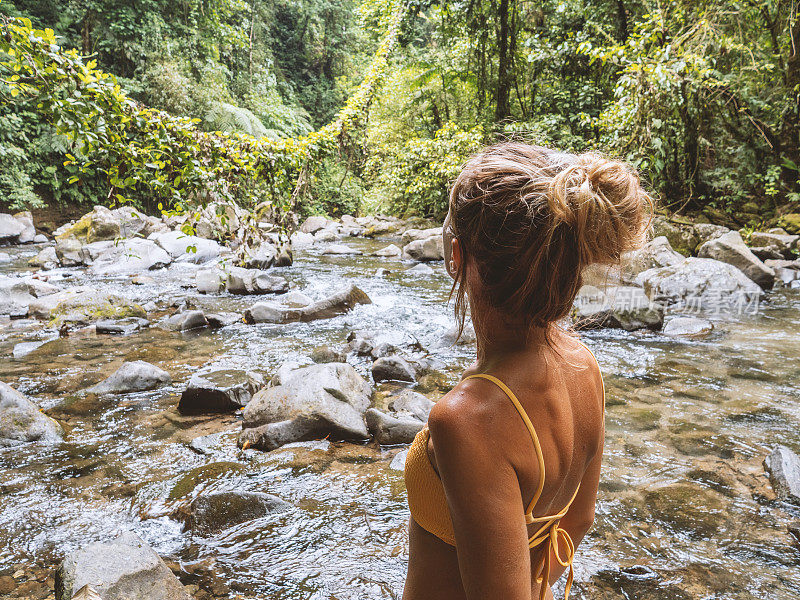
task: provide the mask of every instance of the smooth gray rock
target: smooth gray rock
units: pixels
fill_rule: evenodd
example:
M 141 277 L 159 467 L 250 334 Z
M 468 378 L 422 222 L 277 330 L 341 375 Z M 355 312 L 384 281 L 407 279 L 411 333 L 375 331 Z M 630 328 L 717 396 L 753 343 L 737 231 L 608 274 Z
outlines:
M 426 276 L 433 275 L 435 272 L 431 267 L 424 263 L 420 263 L 406 270 L 405 273 L 420 276 Z
M 405 246 L 413 241 L 424 240 L 442 234 L 442 227 L 433 227 L 435 228 L 421 229 L 410 228 L 404 231 L 401 236 L 401 245 Z
M 0 213 L 0 243 L 17 243 L 20 235 L 24 232 L 26 228 L 24 224 L 10 214 Z
M 420 239 L 410 242 L 403 247 L 403 257 L 418 261 L 429 261 L 442 260 L 444 256 L 443 241 L 441 233 L 424 239 Z
M 15 389 L 5 383 L 0 382 L 0 447 L 12 446 L 35 441 L 49 443 L 59 442 L 63 437 L 63 431 L 60 425 L 53 419 L 42 413 L 37 405 Z
M 216 241 L 185 234 L 179 230 L 155 233 L 149 237 L 154 241 L 170 255 L 172 259 L 178 262 L 188 262 L 198 264 L 206 263 L 219 257 L 223 249 Z
M 306 322 L 321 319 L 326 319 L 345 313 L 359 304 L 370 304 L 371 302 L 367 294 L 354 285 L 340 291 L 325 299 L 300 308 L 290 308 L 273 303 L 263 302 L 257 303 L 245 311 L 245 318 L 248 323 L 285 323 L 299 321 Z
M 289 282 L 284 278 L 279 276 L 267 274 L 267 272 L 255 269 L 247 269 L 239 267 L 229 267 L 227 275 L 227 280 L 226 285 L 228 292 L 235 294 L 278 294 L 287 292 L 289 288 Z
M 275 386 L 265 388 L 257 393 L 243 411 L 243 429 L 238 442 L 262 449 L 270 450 L 289 442 L 321 438 L 329 436 L 335 439 L 365 439 L 369 436 L 362 416 L 370 404 L 372 388 L 348 363 L 327 363 L 313 365 L 285 372 L 279 372 Z
M 276 246 L 268 242 L 263 242 L 255 249 L 249 249 L 245 258 L 245 267 L 249 269 L 267 269 L 273 266 L 278 258 L 279 252 Z
M 665 323 L 662 333 L 668 336 L 698 338 L 705 337 L 713 331 L 713 323 L 705 319 L 690 317 L 680 317 L 674 318 Z
M 293 307 L 304 307 L 313 303 L 312 299 L 304 293 L 297 290 L 289 291 L 289 292 L 281 298 L 282 302 Z
M 376 256 L 391 258 L 399 258 L 402 254 L 402 249 L 395 244 L 391 244 L 373 253 Z
M 34 237 L 33 242 L 39 244 L 43 243 L 47 243 L 49 240 L 47 236 L 43 234 L 36 234 Z
M 313 236 L 315 243 L 328 242 L 335 242 L 341 239 L 339 235 L 334 231 L 328 229 L 324 229 L 316 232 Z
M 210 328 L 220 328 L 232 325 L 236 323 L 242 322 L 242 317 L 239 313 L 222 312 L 220 313 L 208 313 L 204 315 Z
M 682 263 L 670 266 L 648 270 L 639 275 L 636 282 L 644 287 L 645 292 L 653 301 L 666 304 L 677 310 L 685 309 L 698 312 L 722 314 L 756 310 L 763 293 L 762 289 L 739 269 L 727 263 L 711 259 L 689 257 Z
M 236 370 L 223 370 L 201 375 L 193 375 L 182 394 L 178 406 L 178 411 L 182 414 L 193 414 L 233 412 L 245 406 L 250 400 L 254 392 L 245 372 Z
M 126 533 L 109 543 L 94 543 L 69 554 L 57 569 L 55 580 L 55 600 L 71 600 L 74 592 L 89 584 L 105 600 L 192 600 L 183 586 L 162 560 L 143 540 L 133 533 Z
M 300 231 L 304 233 L 311 234 L 315 233 L 323 228 L 327 225 L 328 221 L 327 217 L 319 216 L 311 216 L 304 221 L 300 227 Z
M 408 444 L 412 442 L 415 436 L 424 427 L 424 422 L 409 414 L 388 414 L 375 408 L 369 408 L 365 414 L 365 419 L 368 429 L 378 443 L 384 445 Z
M 39 341 L 25 342 L 16 343 L 12 350 L 12 355 L 14 359 L 20 359 L 26 356 L 47 342 L 44 340 Z
M 800 235 L 794 235 L 763 232 L 754 232 L 750 234 L 749 243 L 750 247 L 776 247 L 779 252 L 786 258 L 790 256 L 792 251 L 797 245 L 800 240 Z
M 171 376 L 165 371 L 145 361 L 138 360 L 123 363 L 111 376 L 85 391 L 97 394 L 123 393 L 152 390 L 172 382 Z
M 163 268 L 169 265 L 172 261 L 171 255 L 154 241 L 148 239 L 132 238 L 118 241 L 100 253 L 90 266 L 90 272 L 96 275 L 109 276 L 115 276 L 137 274 L 145 271 Z
M 396 471 L 404 472 L 406 459 L 407 459 L 408 449 L 404 449 L 395 455 L 390 463 L 389 468 Z
M 202 311 L 196 310 L 187 310 L 171 316 L 167 321 L 167 326 L 171 329 L 178 331 L 185 331 L 202 328 L 208 326 L 208 321 Z
M 465 321 L 464 328 L 459 338 L 458 325 L 454 325 L 446 330 L 438 341 L 435 342 L 433 348 L 446 348 L 455 345 L 468 345 L 476 343 L 476 335 L 472 321 Z
M 55 247 L 55 251 L 60 264 L 64 267 L 69 267 L 80 266 L 84 264 L 84 258 L 82 252 L 83 244 L 78 240 L 74 238 L 65 238 L 57 240 Z
M 622 286 L 603 291 L 593 286 L 583 286 L 577 296 L 574 303 L 573 318 L 575 326 L 580 329 L 605 328 L 619 328 L 631 331 L 642 329 L 661 329 L 664 317 L 664 309 L 662 305 L 652 302 L 640 287 Z
M 334 350 L 326 345 L 322 345 L 313 349 L 310 356 L 315 363 L 344 363 L 346 358 L 344 353 Z
M 685 260 L 684 256 L 673 250 L 666 236 L 659 236 L 650 241 L 641 248 L 623 255 L 620 262 L 620 280 L 626 284 L 632 284 L 640 273 L 649 269 L 679 264 Z
M 95 329 L 97 334 L 123 335 L 127 335 L 149 328 L 150 323 L 147 319 L 134 317 L 114 320 L 102 320 L 95 323 Z
M 200 269 L 195 274 L 195 285 L 199 293 L 208 294 L 215 294 L 220 292 L 224 289 L 226 277 L 219 269 L 215 268 L 209 269 Z
M 764 459 L 764 466 L 769 476 L 770 481 L 777 495 L 782 499 L 788 500 L 800 505 L 800 457 L 787 447 L 779 445 Z
M 290 241 L 292 248 L 297 249 L 302 249 L 310 247 L 315 242 L 313 234 L 304 232 L 298 231 L 293 233 L 290 237 Z
M 698 249 L 698 257 L 715 259 L 732 265 L 739 269 L 748 277 L 764 289 L 771 289 L 774 282 L 775 274 L 773 270 L 767 266 L 747 248 L 739 233 L 732 231 L 705 243 Z
M 291 509 L 291 504 L 274 495 L 259 492 L 237 491 L 224 491 L 198 495 L 189 505 L 179 509 L 177 517 L 193 532 L 203 535 L 207 535 L 217 533 L 238 524 L 254 520 L 273 513 L 284 512 Z
M 12 215 L 24 226 L 24 230 L 20 234 L 16 243 L 23 244 L 32 243 L 37 236 L 33 221 L 32 215 L 29 211 L 25 211 Z
M 44 248 L 38 253 L 36 258 L 32 262 L 45 270 L 49 270 L 57 268 L 59 265 L 59 259 L 56 253 L 56 250 L 54 246 L 49 246 Z
M 331 244 L 323 249 L 322 254 L 325 255 L 359 255 L 363 254 L 361 250 L 355 249 L 343 244 Z
M 389 397 L 390 402 L 389 406 L 392 411 L 399 413 L 408 413 L 422 421 L 427 421 L 429 415 L 435 403 L 422 394 L 409 389 L 405 389 L 396 393 Z
M 371 368 L 372 375 L 375 382 L 390 381 L 405 381 L 412 382 L 416 380 L 416 373 L 412 365 L 404 359 L 398 356 L 389 356 L 378 358 L 373 364 Z

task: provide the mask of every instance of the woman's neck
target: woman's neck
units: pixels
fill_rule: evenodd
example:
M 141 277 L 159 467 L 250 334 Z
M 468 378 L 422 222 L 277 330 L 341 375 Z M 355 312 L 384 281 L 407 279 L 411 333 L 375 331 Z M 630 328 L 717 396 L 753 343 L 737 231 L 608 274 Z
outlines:
M 513 356 L 529 351 L 547 344 L 547 329 L 543 327 L 537 327 L 527 328 L 510 323 L 495 311 L 489 310 L 473 315 L 473 324 L 475 329 L 477 342 L 477 367 L 479 371 L 484 372 L 501 362 Z

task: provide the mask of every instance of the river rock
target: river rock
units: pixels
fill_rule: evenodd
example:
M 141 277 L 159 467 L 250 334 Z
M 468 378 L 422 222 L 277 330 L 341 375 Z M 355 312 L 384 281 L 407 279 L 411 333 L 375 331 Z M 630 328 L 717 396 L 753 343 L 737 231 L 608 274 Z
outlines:
M 419 263 L 406 270 L 405 273 L 418 276 L 427 276 L 435 274 L 435 271 L 428 265 L 424 263 Z
M 694 253 L 700 241 L 699 237 L 695 230 L 694 226 L 687 223 L 670 222 L 665 217 L 658 215 L 653 218 L 652 225 L 654 237 L 665 236 L 669 241 L 672 248 L 679 253 L 685 256 L 689 256 Z
M 19 235 L 17 243 L 22 244 L 33 243 L 36 237 L 36 232 L 33 221 L 32 214 L 28 211 L 24 211 L 12 215 L 24 226 L 24 230 Z
M 764 459 L 764 466 L 769 476 L 770 481 L 777 495 L 782 499 L 788 500 L 800 505 L 800 457 L 787 447 L 779 445 Z
M 205 313 L 205 317 L 209 328 L 216 329 L 229 326 L 237 323 L 242 322 L 242 317 L 239 313 L 225 312 L 221 312 L 217 313 Z
M 389 397 L 390 402 L 389 405 L 390 409 L 397 413 L 407 413 L 412 415 L 422 422 L 427 421 L 429 415 L 435 403 L 430 400 L 424 395 L 409 389 L 404 389 Z
M 416 380 L 416 372 L 412 365 L 402 358 L 398 356 L 388 356 L 377 359 L 370 368 L 375 382 L 390 381 L 405 381 L 412 382 Z
M 641 248 L 623 255 L 620 262 L 620 280 L 626 284 L 631 284 L 640 273 L 649 269 L 679 264 L 685 260 L 684 256 L 673 250 L 666 236 L 659 236 L 650 241 Z
M 409 259 L 419 261 L 429 261 L 442 260 L 444 257 L 443 240 L 441 235 L 435 235 L 424 239 L 413 241 L 403 247 L 403 256 Z
M 111 245 L 94 260 L 89 271 L 95 275 L 112 276 L 137 274 L 144 271 L 164 268 L 172 262 L 170 254 L 152 240 L 146 239 L 133 238 L 123 240 Z
M 37 244 L 41 244 L 46 243 L 49 241 L 47 236 L 44 234 L 39 233 L 34 236 L 33 242 Z
M 323 229 L 318 231 L 313 235 L 315 243 L 336 242 L 342 238 L 334 231 L 329 229 Z
M 694 226 L 694 230 L 698 238 L 698 245 L 701 245 L 706 242 L 719 237 L 731 231 L 728 227 L 709 223 L 696 223 Z
M 198 495 L 189 505 L 179 509 L 177 516 L 190 529 L 194 532 L 203 535 L 215 534 L 238 524 L 261 518 L 267 515 L 286 511 L 291 509 L 291 505 L 278 497 L 267 493 L 242 491 L 224 491 Z
M 64 435 L 61 427 L 56 421 L 42 413 L 37 405 L 15 389 L 5 383 L 0 382 L 0 447 L 13 446 L 34 441 L 52 443 L 60 441 Z
M 32 263 L 44 270 L 49 270 L 57 268 L 59 265 L 59 260 L 54 246 L 49 246 L 42 249 L 33 260 Z
M 311 216 L 304 221 L 300 227 L 300 230 L 302 233 L 313 234 L 322 229 L 327 225 L 328 219 L 322 216 Z
M 369 408 L 365 414 L 365 420 L 369 431 L 377 442 L 382 445 L 410 444 L 415 436 L 424 427 L 424 422 L 409 414 L 389 414 L 374 408 Z
M 710 258 L 731 264 L 743 272 L 746 276 L 765 289 L 771 289 L 774 283 L 775 273 L 748 249 L 738 232 L 732 231 L 717 238 L 704 243 L 699 249 L 698 254 L 699 258 Z
M 208 321 L 202 311 L 196 310 L 187 310 L 171 316 L 167 321 L 167 328 L 177 331 L 187 331 L 202 328 L 208 326 Z
M 287 280 L 281 276 L 271 275 L 264 271 L 253 269 L 249 269 L 238 267 L 228 267 L 227 278 L 226 285 L 228 292 L 235 294 L 278 294 L 287 292 L 289 288 L 289 284 Z
M 245 218 L 245 213 L 237 204 L 229 202 L 211 202 L 198 213 L 192 215 L 189 221 L 194 224 L 194 232 L 196 236 L 207 239 L 224 240 L 236 234 Z
M 308 366 L 277 375 L 274 387 L 265 388 L 257 393 L 243 411 L 243 430 L 239 438 L 240 446 L 245 444 L 269 451 L 289 442 L 322 438 L 328 436 L 337 439 L 365 439 L 369 436 L 362 416 L 370 404 L 372 388 L 348 363 L 328 363 Z
M 465 325 L 459 337 L 459 329 L 458 325 L 454 325 L 446 330 L 434 344 L 433 348 L 445 348 L 457 345 L 468 345 L 476 343 L 476 335 L 473 324 L 469 320 L 463 324 Z
M 407 459 L 408 449 L 403 449 L 395 455 L 390 463 L 389 468 L 395 471 L 404 472 L 406 459 Z
M 306 294 L 297 290 L 292 290 L 282 297 L 282 300 L 285 304 L 297 307 L 302 307 L 307 306 L 313 303 L 313 300 Z
M 208 294 L 213 294 L 221 292 L 225 286 L 226 277 L 218 268 L 211 268 L 209 269 L 200 269 L 195 274 L 195 285 L 199 293 Z
M 105 600 L 192 600 L 183 586 L 158 555 L 138 536 L 133 533 L 124 533 L 111 543 L 94 543 L 68 554 L 56 571 L 55 584 L 55 600 L 71 600 L 74 593 L 88 584 Z
M 340 291 L 325 299 L 315 302 L 310 305 L 299 308 L 288 308 L 274 303 L 260 302 L 255 304 L 245 311 L 245 320 L 249 323 L 285 323 L 299 321 L 306 322 L 321 319 L 331 318 L 344 313 L 360 304 L 370 304 L 371 300 L 362 290 L 354 285 Z
M 431 237 L 437 236 L 442 234 L 442 227 L 433 227 L 435 228 L 421 229 L 412 228 L 405 230 L 401 236 L 401 245 L 405 246 L 414 241 L 420 240 L 424 240 Z
M 750 246 L 757 247 L 776 247 L 781 254 L 783 258 L 789 258 L 793 249 L 795 248 L 800 240 L 800 235 L 794 235 L 763 232 L 753 232 L 749 237 Z
M 147 319 L 135 317 L 130 317 L 123 319 L 102 320 L 95 323 L 95 330 L 97 334 L 124 335 L 129 335 L 147 328 L 151 325 Z
M 188 235 L 179 230 L 154 233 L 149 238 L 154 241 L 169 254 L 172 259 L 178 262 L 188 262 L 198 264 L 206 263 L 219 257 L 223 249 L 216 241 L 196 236 Z
M 292 248 L 297 249 L 303 249 L 311 246 L 314 242 L 314 237 L 312 234 L 299 231 L 293 233 L 290 237 L 290 241 Z
M 800 234 L 800 213 L 790 213 L 780 216 L 779 223 L 784 230 L 789 234 Z
M 311 359 L 316 363 L 345 363 L 346 357 L 344 353 L 335 350 L 326 345 L 322 345 L 313 349 L 310 355 Z
M 249 269 L 267 269 L 274 266 L 279 254 L 278 248 L 270 242 L 263 242 L 255 249 L 248 248 L 244 261 L 244 266 Z
M 196 374 L 191 377 L 186 388 L 182 393 L 178 406 L 178 411 L 182 414 L 191 414 L 233 412 L 245 406 L 250 400 L 253 394 L 264 385 L 263 377 L 251 379 L 246 373 L 236 370 L 223 370 L 202 375 Z
M 352 248 L 343 244 L 331 244 L 324 248 L 321 254 L 326 255 L 359 255 L 364 254 L 360 250 Z
M 779 246 L 774 245 L 772 246 L 765 246 L 761 247 L 751 246 L 749 249 L 756 257 L 763 261 L 772 260 L 778 260 L 784 258 L 784 255 Z
M 375 256 L 391 258 L 399 258 L 402 254 L 402 249 L 394 244 L 391 244 L 373 253 Z
M 146 312 L 142 307 L 122 297 L 99 291 L 93 288 L 78 286 L 39 298 L 31 302 L 28 306 L 28 316 L 40 319 L 74 323 L 86 323 L 106 319 L 121 319 L 129 317 L 147 318 Z
M 138 360 L 123 363 L 111 376 L 85 391 L 96 394 L 125 393 L 152 390 L 172 382 L 171 376 L 165 371 L 145 361 Z
M 644 287 L 645 293 L 655 302 L 668 304 L 675 310 L 683 309 L 721 314 L 744 310 L 753 310 L 757 307 L 763 292 L 760 287 L 733 265 L 712 259 L 688 257 L 683 263 L 665 267 L 647 270 L 639 275 L 636 282 Z
M 667 321 L 663 328 L 662 333 L 668 336 L 698 338 L 705 337 L 713 331 L 713 323 L 705 319 L 679 316 L 671 319 Z
M 83 244 L 79 240 L 72 238 L 65 238 L 57 240 L 55 247 L 55 251 L 60 264 L 65 267 L 69 267 L 80 266 L 84 264 L 84 259 L 82 253 Z
M 10 244 L 17 243 L 20 235 L 24 232 L 26 228 L 24 224 L 10 214 L 0 213 L 0 243 Z
M 583 286 L 576 297 L 574 304 L 573 317 L 575 326 L 580 329 L 603 328 L 619 328 L 631 331 L 642 329 L 660 329 L 664 319 L 664 310 L 662 305 L 652 302 L 640 287 L 622 286 L 603 291 L 593 286 Z

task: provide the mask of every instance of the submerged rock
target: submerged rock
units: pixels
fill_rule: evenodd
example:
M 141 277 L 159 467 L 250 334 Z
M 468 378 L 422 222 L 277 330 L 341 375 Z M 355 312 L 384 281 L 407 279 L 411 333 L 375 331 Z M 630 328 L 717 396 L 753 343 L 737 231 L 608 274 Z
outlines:
M 187 331 L 207 327 L 209 323 L 202 311 L 196 310 L 188 310 L 175 314 L 167 319 L 167 327 L 176 331 Z
M 769 476 L 770 481 L 777 495 L 781 498 L 800 504 L 800 457 L 785 446 L 779 445 L 765 459 L 763 464 Z
M 52 443 L 60 441 L 63 436 L 63 431 L 60 425 L 53 419 L 42 413 L 37 405 L 15 389 L 0 381 L 0 447 L 12 446 L 34 441 Z
M 95 325 L 96 334 L 128 335 L 149 327 L 150 322 L 146 319 L 135 317 L 129 317 L 129 318 L 113 320 L 104 320 L 98 321 Z
M 275 386 L 266 388 L 257 393 L 243 411 L 243 430 L 239 438 L 239 444 L 269 450 L 290 442 L 322 438 L 328 436 L 337 439 L 365 439 L 369 436 L 362 416 L 370 404 L 372 388 L 348 363 L 328 363 L 313 365 L 278 374 Z
M 705 319 L 679 316 L 668 321 L 664 326 L 662 333 L 671 336 L 696 338 L 705 337 L 713 331 L 713 323 Z
M 371 304 L 370 300 L 366 293 L 354 285 L 349 287 L 325 299 L 300 308 L 290 308 L 273 303 L 261 302 L 255 304 L 245 311 L 245 320 L 249 323 L 286 323 L 298 321 L 306 322 L 321 319 L 331 318 L 344 313 L 360 304 Z
M 257 519 L 273 513 L 284 512 L 291 509 L 291 504 L 274 495 L 258 492 L 234 491 L 226 491 L 198 495 L 189 505 L 179 509 L 177 516 L 191 530 L 202 535 L 217 533 L 235 525 Z
M 55 580 L 55 600 L 71 600 L 75 592 L 89 584 L 105 600 L 131 600 L 135 599 L 160 600 L 191 600 L 180 582 L 161 559 L 143 540 L 133 533 L 126 533 L 109 543 L 94 543 L 69 554 L 57 569 Z
M 369 408 L 364 415 L 368 429 L 378 443 L 382 445 L 408 444 L 412 442 L 415 436 L 425 425 L 423 421 L 410 414 L 389 414 L 374 408 Z
M 113 374 L 96 385 L 85 391 L 97 394 L 122 393 L 151 390 L 172 382 L 171 376 L 165 371 L 145 361 L 138 360 L 123 363 Z
M 193 375 L 181 396 L 178 406 L 178 411 L 183 414 L 193 414 L 227 412 L 233 412 L 245 406 L 250 400 L 253 394 L 264 385 L 263 378 L 250 378 L 246 372 L 234 370 L 224 370 L 201 375 Z
M 710 258 L 731 264 L 743 272 L 746 276 L 765 289 L 771 289 L 774 283 L 775 273 L 748 249 L 738 232 L 732 231 L 717 238 L 704 243 L 699 249 L 698 254 L 699 258 Z
M 28 307 L 28 315 L 35 318 L 70 323 L 84 323 L 106 319 L 121 319 L 131 317 L 146 318 L 146 312 L 142 307 L 124 298 L 111 294 L 101 292 L 93 288 L 81 286 L 67 289 L 57 293 L 48 295 L 31 302 Z

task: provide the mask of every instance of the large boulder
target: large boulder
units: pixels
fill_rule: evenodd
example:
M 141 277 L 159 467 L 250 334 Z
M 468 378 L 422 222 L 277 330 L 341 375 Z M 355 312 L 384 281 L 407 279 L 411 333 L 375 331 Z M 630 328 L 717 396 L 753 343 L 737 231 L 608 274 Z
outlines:
M 728 263 L 706 258 L 689 257 L 684 262 L 674 265 L 647 270 L 637 277 L 637 284 L 642 285 L 648 297 L 655 302 L 666 304 L 676 310 L 682 309 L 720 314 L 756 310 L 763 293 L 762 289 L 741 271 Z
M 243 430 L 239 438 L 239 444 L 270 450 L 290 442 L 328 437 L 339 439 L 365 439 L 369 436 L 362 416 L 370 404 L 372 388 L 348 363 L 324 363 L 300 368 L 287 373 L 279 372 L 274 385 L 258 392 L 243 411 Z
M 328 221 L 327 217 L 319 216 L 311 216 L 304 221 L 300 227 L 300 230 L 302 233 L 313 234 L 322 229 L 327 225 Z
M 60 441 L 63 436 L 63 431 L 60 425 L 54 420 L 42 413 L 37 405 L 15 389 L 5 383 L 0 382 L 0 447 L 12 446 L 34 441 L 52 443 Z
M 392 414 L 370 407 L 365 414 L 365 420 L 369 431 L 377 442 L 382 445 L 408 444 L 412 442 L 417 433 L 423 428 L 424 422 L 410 414 Z
M 227 271 L 227 278 L 226 285 L 228 292 L 235 294 L 278 294 L 287 292 L 289 288 L 289 284 L 287 280 L 280 276 L 267 274 L 267 272 L 256 269 L 249 269 L 238 267 L 229 267 Z
M 659 236 L 650 241 L 641 248 L 623 255 L 620 262 L 620 278 L 623 283 L 628 284 L 633 283 L 640 273 L 649 269 L 679 264 L 685 260 L 684 256 L 673 250 L 666 236 Z
M 275 265 L 279 255 L 279 250 L 275 245 L 266 241 L 260 244 L 256 249 L 248 249 L 244 261 L 244 266 L 249 269 L 267 269 Z
M 203 494 L 196 497 L 187 505 L 178 510 L 177 517 L 193 532 L 203 535 L 214 534 L 238 524 L 261 518 L 267 515 L 290 510 L 292 505 L 278 497 L 267 493 L 242 491 L 223 491 Z
M 652 301 L 640 287 L 622 286 L 603 291 L 593 286 L 583 286 L 576 297 L 574 304 L 573 319 L 576 327 L 580 329 L 601 328 L 620 328 L 629 331 L 641 329 L 660 329 L 663 323 L 664 315 L 663 306 Z
M 401 245 L 405 246 L 406 245 L 413 241 L 424 240 L 431 237 L 442 235 L 442 227 L 433 227 L 435 228 L 421 229 L 413 229 L 415 228 L 407 229 L 401 236 Z
M 244 211 L 237 205 L 232 203 L 211 202 L 200 211 L 192 216 L 189 221 L 194 224 L 195 235 L 205 239 L 224 240 L 236 234 L 240 227 L 245 215 Z
M 234 412 L 247 404 L 253 395 L 264 386 L 264 378 L 255 373 L 247 373 L 236 370 L 223 370 L 201 375 L 196 374 L 191 377 L 181 396 L 178 406 L 178 411 L 183 414 L 192 414 Z
M 672 248 L 676 251 L 685 256 L 693 255 L 700 242 L 700 238 L 692 224 L 677 222 L 672 222 L 661 216 L 657 216 L 653 218 L 652 226 L 654 237 L 665 236 L 669 241 Z
M 698 246 L 710 240 L 715 239 L 731 231 L 728 227 L 722 225 L 718 225 L 710 223 L 696 223 L 694 226 L 694 230 L 698 238 Z
M 84 264 L 84 256 L 82 253 L 83 244 L 75 238 L 69 237 L 57 240 L 55 247 L 55 253 L 61 265 L 67 267 L 79 266 Z
M 35 302 L 37 298 L 42 298 L 60 292 L 61 288 L 34 278 L 19 278 L 0 275 L 0 314 L 8 314 L 14 316 L 25 316 L 28 312 L 28 308 L 31 302 Z
M 412 382 L 416 380 L 416 372 L 413 366 L 407 361 L 401 357 L 397 356 L 386 356 L 376 359 L 371 367 L 372 376 L 375 382 L 392 381 L 403 381 Z
M 775 247 L 781 254 L 783 258 L 789 258 L 793 250 L 797 246 L 800 239 L 800 235 L 781 234 L 768 232 L 753 232 L 750 236 L 749 241 L 751 247 Z
M 257 303 L 245 311 L 245 320 L 249 323 L 285 323 L 299 321 L 306 322 L 321 319 L 331 318 L 344 313 L 360 304 L 371 304 L 368 295 L 355 285 L 351 285 L 350 287 L 340 291 L 327 298 L 299 308 L 291 308 L 272 303 L 264 302 Z
M 389 397 L 390 402 L 389 405 L 390 409 L 398 413 L 407 413 L 412 415 L 423 422 L 427 420 L 434 403 L 424 395 L 409 389 L 404 389 Z
M 57 570 L 55 580 L 55 600 L 71 600 L 75 592 L 88 585 L 95 590 L 103 600 L 192 600 L 181 583 L 158 555 L 139 537 L 132 533 L 124 533 L 111 543 L 94 543 L 67 555 Z
M 771 289 L 774 283 L 775 275 L 774 270 L 768 267 L 748 249 L 738 232 L 732 231 L 706 242 L 699 249 L 698 256 L 702 258 L 710 258 L 731 264 L 743 272 L 746 276 L 765 289 Z
M 154 233 L 149 237 L 169 254 L 172 259 L 178 262 L 187 262 L 201 264 L 216 259 L 222 253 L 222 248 L 216 241 L 185 234 L 179 230 Z
M 44 270 L 49 270 L 57 268 L 59 266 L 60 262 L 54 246 L 48 246 L 39 251 L 39 252 L 35 258 L 31 260 L 31 264 L 39 267 Z
M 442 260 L 444 256 L 443 239 L 441 235 L 435 235 L 430 237 L 413 241 L 407 244 L 403 248 L 403 256 L 408 259 L 419 261 L 429 261 Z
M 788 448 L 779 445 L 764 459 L 764 465 L 776 494 L 781 498 L 800 504 L 800 457 Z
M 0 213 L 0 243 L 7 244 L 18 243 L 20 235 L 26 230 L 26 225 L 10 214 Z
M 88 287 L 79 286 L 41 297 L 31 302 L 28 306 L 28 316 L 40 319 L 71 323 L 84 323 L 93 322 L 98 320 L 119 319 L 130 317 L 146 318 L 146 311 L 140 306 L 124 298 Z
M 32 214 L 28 211 L 24 211 L 15 214 L 14 216 L 25 228 L 20 234 L 17 241 L 21 244 L 33 243 L 37 235 L 33 220 Z
M 155 229 L 159 228 L 159 220 L 145 215 L 132 207 L 126 206 L 112 210 L 98 204 L 91 212 L 86 214 L 77 221 L 61 227 L 56 232 L 57 239 L 73 238 L 85 243 L 137 236 L 147 236 Z
M 165 371 L 145 361 L 138 360 L 123 363 L 114 373 L 104 380 L 87 390 L 87 392 L 98 394 L 123 393 L 152 390 L 172 382 L 171 376 Z
M 97 275 L 114 276 L 136 274 L 146 271 L 165 267 L 173 261 L 171 255 L 153 240 L 134 238 L 122 240 L 104 249 L 93 262 L 90 268 L 90 272 Z

